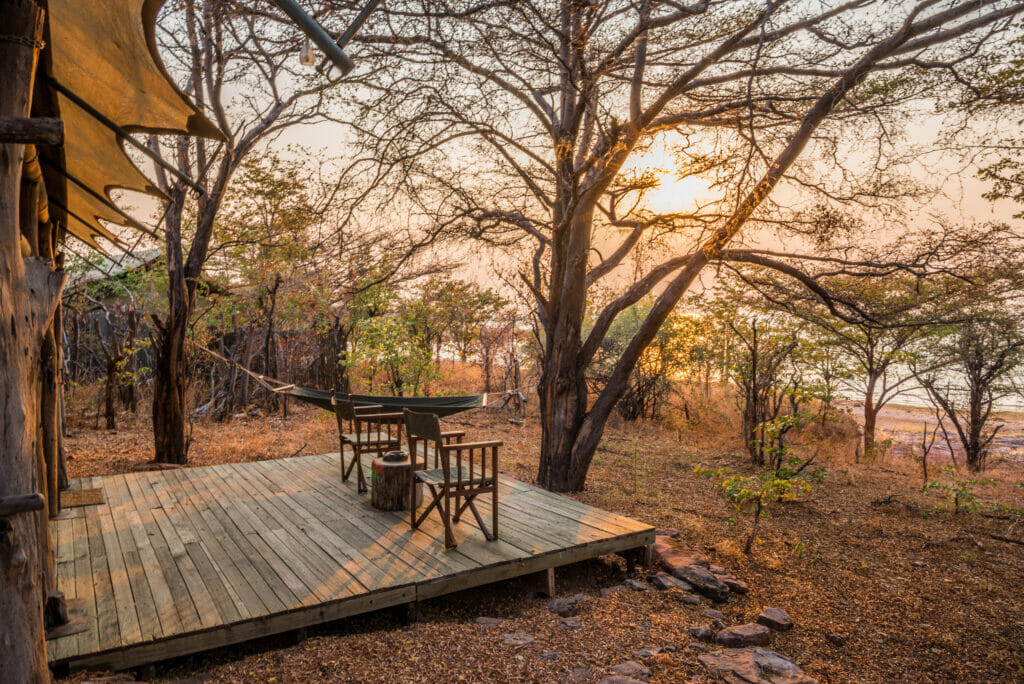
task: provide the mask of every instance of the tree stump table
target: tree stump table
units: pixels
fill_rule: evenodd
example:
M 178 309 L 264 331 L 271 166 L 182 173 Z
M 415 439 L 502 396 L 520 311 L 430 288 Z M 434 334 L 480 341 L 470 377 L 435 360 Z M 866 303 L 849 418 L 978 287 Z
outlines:
M 399 510 L 407 510 L 409 506 L 409 482 L 411 462 L 408 454 L 401 452 L 391 452 L 374 459 L 371 465 L 372 472 L 371 499 L 372 506 L 380 510 L 392 511 Z M 416 492 L 416 506 L 420 504 L 422 496 L 421 484 L 417 483 Z

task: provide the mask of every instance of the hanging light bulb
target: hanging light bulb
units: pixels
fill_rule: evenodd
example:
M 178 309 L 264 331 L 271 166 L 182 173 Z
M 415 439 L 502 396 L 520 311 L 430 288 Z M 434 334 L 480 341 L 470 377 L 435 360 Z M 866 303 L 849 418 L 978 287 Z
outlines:
M 304 41 L 304 42 L 299 54 L 300 63 L 305 66 L 313 66 L 316 62 L 316 56 L 312 44 L 308 37 Z

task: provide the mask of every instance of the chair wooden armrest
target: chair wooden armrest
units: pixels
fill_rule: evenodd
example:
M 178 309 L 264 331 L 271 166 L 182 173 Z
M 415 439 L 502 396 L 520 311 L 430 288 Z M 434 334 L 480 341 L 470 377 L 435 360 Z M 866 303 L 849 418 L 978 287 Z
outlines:
M 440 433 L 444 444 L 451 444 L 453 440 L 459 443 L 466 434 L 464 430 L 453 430 L 451 431 L 444 431 Z
M 404 415 L 401 413 L 371 413 L 367 414 L 361 414 L 357 415 L 357 420 L 368 422 L 392 422 L 399 421 L 404 422 Z
M 370 414 L 374 413 L 379 412 L 385 408 L 381 405 L 358 405 L 353 407 L 356 414 Z
M 475 449 L 497 447 L 503 446 L 503 442 L 495 440 L 493 441 L 465 442 L 454 444 L 442 445 L 442 448 L 446 451 L 455 451 Z

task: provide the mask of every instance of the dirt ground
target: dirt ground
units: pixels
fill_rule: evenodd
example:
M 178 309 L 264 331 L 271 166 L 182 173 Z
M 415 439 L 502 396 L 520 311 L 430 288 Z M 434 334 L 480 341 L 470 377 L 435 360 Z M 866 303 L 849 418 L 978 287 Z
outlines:
M 557 617 L 519 581 L 470 591 L 425 603 L 419 620 L 407 626 L 396 612 L 386 611 L 313 629 L 163 663 L 134 674 L 153 681 L 270 682 L 356 681 L 365 682 L 557 682 L 586 665 L 595 682 L 643 646 L 676 648 L 644 661 L 654 682 L 707 682 L 686 628 L 710 622 L 700 613 L 711 606 L 724 612 L 728 625 L 753 621 L 763 608 L 776 605 L 791 614 L 796 628 L 775 638 L 772 646 L 822 682 L 1024 682 L 1024 546 L 992 537 L 1024 540 L 1024 516 L 1013 510 L 953 514 L 938 491 L 923 493 L 919 465 L 896 451 L 872 463 L 853 463 L 853 420 L 801 437 L 805 449 L 815 449 L 827 477 L 798 501 L 776 505 L 759 530 L 759 542 L 749 557 L 740 552 L 751 520 L 731 508 L 710 482 L 694 474 L 695 465 L 748 470 L 731 416 L 708 411 L 696 427 L 677 423 L 674 414 L 660 425 L 612 423 L 593 464 L 581 501 L 681 532 L 681 541 L 750 584 L 750 593 L 716 606 L 682 604 L 672 593 L 620 591 L 602 599 L 598 590 L 621 582 L 626 568 L 615 556 L 558 570 L 558 595 L 586 592 L 581 630 L 560 630 Z M 237 419 L 227 424 L 197 423 L 192 434 L 191 464 L 244 461 L 337 450 L 334 419 L 321 411 L 293 407 L 291 417 Z M 123 416 L 117 433 L 94 429 L 92 420 L 72 413 L 69 469 L 72 477 L 125 471 L 152 456 L 146 416 Z M 448 420 L 474 436 L 504 439 L 501 468 L 529 482 L 535 473 L 539 432 L 533 415 L 519 428 L 500 410 L 476 410 Z M 1024 469 L 999 466 L 992 474 L 993 483 L 975 488 L 984 503 L 1024 510 Z M 534 636 L 533 644 L 505 646 L 503 634 L 518 630 Z M 480 615 L 506 620 L 490 628 L 474 622 Z

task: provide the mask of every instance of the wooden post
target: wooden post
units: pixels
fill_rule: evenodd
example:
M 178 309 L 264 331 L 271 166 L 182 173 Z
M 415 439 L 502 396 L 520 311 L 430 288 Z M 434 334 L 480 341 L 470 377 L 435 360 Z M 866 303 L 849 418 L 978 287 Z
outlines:
M 0 143 L 0 321 L 0 378 L 0 498 L 45 491 L 46 484 L 37 457 L 38 402 L 41 378 L 40 370 L 42 339 L 57 306 L 64 278 L 52 272 L 47 260 L 21 256 L 21 208 L 24 144 Z M 49 682 L 44 635 L 43 613 L 48 567 L 49 532 L 46 512 L 42 510 L 15 514 L 6 519 L 7 534 L 0 535 L 0 646 L 2 650 L 2 680 L 15 682 Z M 6 0 L 0 4 L 0 23 L 6 36 L 16 37 L 0 41 L 0 117 L 25 118 L 30 114 L 34 80 L 43 33 L 43 10 L 32 0 Z M 38 226 L 38 209 L 31 219 Z

